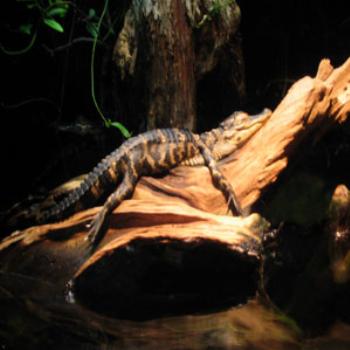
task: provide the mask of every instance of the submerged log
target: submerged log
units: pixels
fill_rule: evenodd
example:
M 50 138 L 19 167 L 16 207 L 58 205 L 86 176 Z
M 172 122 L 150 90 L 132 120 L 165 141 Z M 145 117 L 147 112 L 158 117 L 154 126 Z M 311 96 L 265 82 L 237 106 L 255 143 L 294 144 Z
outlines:
M 210 305 L 212 299 L 240 301 L 242 296 L 250 296 L 255 287 L 251 282 L 256 277 L 259 261 L 260 235 L 267 227 L 266 223 L 257 213 L 245 218 L 235 218 L 220 215 L 227 214 L 227 204 L 222 193 L 213 186 L 208 169 L 204 167 L 177 167 L 161 178 L 145 177 L 140 180 L 131 199 L 125 201 L 113 212 L 109 228 L 99 250 L 89 258 L 85 237 L 88 231 L 87 225 L 99 209 L 94 208 L 79 213 L 60 223 L 34 227 L 14 234 L 0 244 L 0 264 L 3 271 L 16 272 L 56 281 L 59 290 L 64 290 L 68 281 L 72 280 L 76 298 L 101 311 L 110 310 L 112 299 L 115 313 L 126 316 L 130 311 L 134 301 L 139 308 L 165 304 L 170 313 L 179 304 L 186 307 L 197 300 L 199 307 Z M 350 58 L 340 67 L 334 70 L 328 60 L 322 60 L 316 78 L 306 77 L 296 82 L 264 126 L 240 149 L 220 164 L 222 170 L 231 183 L 242 206 L 248 208 L 258 201 L 262 192 L 275 182 L 292 157 L 306 140 L 317 140 L 333 125 L 344 122 L 348 117 L 350 109 Z M 221 295 L 218 288 L 226 285 L 228 294 Z

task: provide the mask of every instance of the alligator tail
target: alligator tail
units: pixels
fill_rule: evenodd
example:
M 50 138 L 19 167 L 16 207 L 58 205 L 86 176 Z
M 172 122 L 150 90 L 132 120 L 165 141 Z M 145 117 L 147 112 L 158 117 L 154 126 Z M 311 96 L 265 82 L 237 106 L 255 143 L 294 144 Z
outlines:
M 120 151 L 116 150 L 101 161 L 86 177 L 82 182 L 79 187 L 75 189 L 59 202 L 52 207 L 44 211 L 39 215 L 38 220 L 40 224 L 61 219 L 71 214 L 79 209 L 82 209 L 93 206 L 97 201 L 105 192 L 108 187 L 109 186 L 117 183 L 118 179 L 117 168 L 117 162 L 120 157 Z

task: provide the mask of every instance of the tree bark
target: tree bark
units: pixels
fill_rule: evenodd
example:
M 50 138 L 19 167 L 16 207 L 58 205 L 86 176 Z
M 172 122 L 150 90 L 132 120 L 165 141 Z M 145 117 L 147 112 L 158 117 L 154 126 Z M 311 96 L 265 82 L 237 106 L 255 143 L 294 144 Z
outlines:
M 244 86 L 243 61 L 240 48 L 240 43 L 235 38 L 238 27 L 240 16 L 239 8 L 234 1 L 220 5 L 214 14 L 213 6 L 217 2 L 197 0 L 193 1 L 172 0 L 168 1 L 139 2 L 133 1 L 125 17 L 124 25 L 118 37 L 114 50 L 114 58 L 120 72 L 121 77 L 126 83 L 126 87 L 130 92 L 128 98 L 138 103 L 133 105 L 133 119 L 147 118 L 147 129 L 170 127 L 184 127 L 192 130 L 196 129 L 197 107 L 197 85 L 202 78 L 220 64 L 226 69 L 226 76 L 221 78 L 228 81 L 228 88 L 235 92 L 240 99 L 244 94 Z

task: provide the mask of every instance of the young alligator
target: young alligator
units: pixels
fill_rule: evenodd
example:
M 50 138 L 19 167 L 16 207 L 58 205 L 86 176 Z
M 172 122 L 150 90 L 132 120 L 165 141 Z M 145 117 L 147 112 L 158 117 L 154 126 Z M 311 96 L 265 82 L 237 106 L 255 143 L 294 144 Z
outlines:
M 80 186 L 67 195 L 67 197 L 50 209 L 43 211 L 37 221 L 41 223 L 60 219 L 77 210 L 93 205 L 93 200 L 97 201 L 107 189 L 108 185 L 117 186 L 116 190 L 108 197 L 102 208 L 93 221 L 87 237 L 93 251 L 104 236 L 106 224 L 111 213 L 124 199 L 131 196 L 138 180 L 141 176 L 155 174 L 168 170 L 178 165 L 192 166 L 205 164 L 210 170 L 214 184 L 224 193 L 231 211 L 240 215 L 245 214 L 239 204 L 230 184 L 217 167 L 216 162 L 232 153 L 250 138 L 263 125 L 272 112 L 266 109 L 262 113 L 251 117 L 242 112 L 237 112 L 222 122 L 217 128 L 199 135 L 184 129 L 158 129 L 146 132 L 130 139 L 125 142 L 117 149 L 101 161 L 87 176 Z

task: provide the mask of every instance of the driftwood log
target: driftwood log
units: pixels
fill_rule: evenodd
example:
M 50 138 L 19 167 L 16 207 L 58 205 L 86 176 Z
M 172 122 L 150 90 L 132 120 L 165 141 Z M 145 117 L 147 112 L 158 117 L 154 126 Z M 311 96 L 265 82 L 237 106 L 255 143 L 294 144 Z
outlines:
M 76 214 L 62 222 L 34 227 L 14 233 L 0 244 L 0 262 L 2 271 L 26 274 L 54 282 L 61 291 L 65 290 L 68 281 L 72 281 L 76 298 L 99 310 L 110 312 L 112 304 L 117 315 L 127 316 L 136 307 L 147 305 L 146 313 L 153 313 L 155 305 L 176 309 L 179 301 L 185 308 L 197 301 L 198 306 L 209 305 L 213 298 L 238 301 L 254 293 L 259 262 L 260 235 L 267 227 L 266 222 L 256 213 L 244 219 L 228 216 L 226 203 L 223 194 L 213 186 L 208 169 L 204 167 L 179 167 L 160 178 L 145 177 L 140 180 L 131 199 L 123 202 L 112 215 L 109 229 L 97 252 L 91 257 L 87 256 L 85 236 L 88 230 L 87 225 L 99 208 L 93 208 Z M 305 77 L 294 84 L 268 121 L 244 146 L 219 165 L 230 181 L 243 207 L 252 207 L 268 187 L 275 182 L 304 141 L 312 139 L 316 141 L 333 125 L 345 122 L 350 112 L 350 59 L 335 70 L 327 59 L 321 61 L 315 78 Z M 207 291 L 203 298 L 203 289 Z

